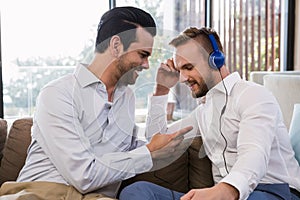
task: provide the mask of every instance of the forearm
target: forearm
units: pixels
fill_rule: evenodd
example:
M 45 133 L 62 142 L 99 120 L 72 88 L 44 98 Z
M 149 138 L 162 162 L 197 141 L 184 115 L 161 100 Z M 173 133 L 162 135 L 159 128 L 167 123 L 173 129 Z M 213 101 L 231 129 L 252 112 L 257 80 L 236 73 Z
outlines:
M 241 199 L 244 199 L 248 197 L 250 193 L 254 190 L 257 185 L 266 173 L 267 168 L 268 164 L 267 161 L 268 159 L 264 153 L 258 148 L 250 145 L 243 148 L 248 152 L 241 151 L 239 158 L 235 163 L 227 176 L 220 181 L 231 185 L 238 189 L 240 194 Z M 255 160 L 255 162 L 252 161 Z
M 149 97 L 148 102 L 148 112 L 146 120 L 146 136 L 147 140 L 150 140 L 153 135 L 154 134 L 159 132 L 164 134 L 167 130 L 167 123 L 166 114 L 167 102 L 168 96 L 166 95 L 162 95 L 164 96 L 153 96 Z
M 229 184 L 225 183 L 221 183 L 223 182 L 219 183 L 215 186 L 214 186 L 216 190 L 218 190 L 221 195 L 222 195 L 224 200 L 238 200 L 239 198 L 239 191 L 233 186 Z
M 153 96 L 160 96 L 168 94 L 170 89 L 169 88 L 164 86 L 160 84 L 156 84 L 154 91 Z

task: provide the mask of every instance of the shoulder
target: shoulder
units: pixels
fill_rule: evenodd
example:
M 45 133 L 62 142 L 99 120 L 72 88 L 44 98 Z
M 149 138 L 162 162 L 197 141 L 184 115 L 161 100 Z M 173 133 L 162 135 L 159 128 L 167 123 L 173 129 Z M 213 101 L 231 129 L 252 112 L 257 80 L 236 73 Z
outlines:
M 271 101 L 275 100 L 275 99 L 271 92 L 263 86 L 249 81 L 242 80 L 238 82 L 237 83 L 234 88 L 234 94 L 239 100 L 243 100 L 250 99 L 253 101 L 258 101 L 267 100 Z
M 271 92 L 263 86 L 262 86 L 258 84 L 248 81 L 240 80 L 235 86 L 232 95 L 234 100 L 235 108 L 239 110 L 239 112 L 241 112 L 250 111 L 255 112 L 259 110 L 269 111 L 270 110 L 278 110 L 279 108 L 278 102 Z
M 57 103 L 57 101 L 64 99 L 64 100 L 69 99 L 71 99 L 74 94 L 75 89 L 73 88 L 77 87 L 76 84 L 76 80 L 72 74 L 69 74 L 49 82 L 40 90 L 38 97 L 38 101 L 41 101 L 51 103 Z
M 41 90 L 41 92 L 45 91 L 52 90 L 55 88 L 58 90 L 67 90 L 72 87 L 73 87 L 76 81 L 75 77 L 71 74 L 69 74 L 64 76 L 63 76 L 57 79 L 51 81 L 46 84 Z

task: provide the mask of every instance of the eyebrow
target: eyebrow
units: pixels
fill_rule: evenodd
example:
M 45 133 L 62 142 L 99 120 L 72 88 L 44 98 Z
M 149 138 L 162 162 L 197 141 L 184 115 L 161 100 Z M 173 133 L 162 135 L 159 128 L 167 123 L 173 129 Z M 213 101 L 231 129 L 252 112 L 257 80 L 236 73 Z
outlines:
M 145 50 L 141 50 L 141 53 L 144 54 L 146 54 L 144 55 L 148 57 L 152 54 L 151 53 Z

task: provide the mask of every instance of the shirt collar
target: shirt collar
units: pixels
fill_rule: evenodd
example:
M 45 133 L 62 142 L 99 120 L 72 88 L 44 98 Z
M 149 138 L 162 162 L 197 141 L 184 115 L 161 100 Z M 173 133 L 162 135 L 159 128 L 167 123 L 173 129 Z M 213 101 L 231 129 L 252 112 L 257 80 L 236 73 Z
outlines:
M 80 63 L 77 67 L 74 73 L 75 77 L 82 88 L 86 87 L 92 84 L 97 83 L 101 84 L 102 88 L 101 90 L 106 91 L 106 85 L 87 68 L 88 65 L 86 64 Z M 116 89 L 114 97 L 114 101 L 116 101 L 119 97 L 123 96 L 122 95 L 125 91 L 127 87 L 128 86 L 117 86 Z
M 78 82 L 83 88 L 90 85 L 94 83 L 102 83 L 101 80 L 100 80 L 89 70 L 88 69 L 86 64 L 80 63 L 77 67 L 74 73 L 75 76 Z
M 224 84 L 223 86 L 222 80 L 221 82 L 220 82 L 210 90 L 212 91 L 210 92 L 214 92 L 219 91 L 223 93 L 226 93 L 224 86 L 225 84 L 225 86 L 227 90 L 229 96 L 234 86 L 237 82 L 241 80 L 241 78 L 238 72 L 234 72 L 223 79 Z

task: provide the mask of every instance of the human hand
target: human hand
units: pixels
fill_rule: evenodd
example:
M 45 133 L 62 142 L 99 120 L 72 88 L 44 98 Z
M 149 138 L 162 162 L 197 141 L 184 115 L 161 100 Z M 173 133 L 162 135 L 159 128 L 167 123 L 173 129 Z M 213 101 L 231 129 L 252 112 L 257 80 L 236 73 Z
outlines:
M 234 200 L 239 199 L 239 194 L 238 190 L 234 187 L 226 183 L 221 182 L 214 186 L 210 188 L 198 189 L 193 189 L 191 190 L 186 194 L 179 199 L 182 200 L 216 200 L 214 199 L 223 200 Z
M 172 87 L 178 82 L 179 78 L 179 73 L 176 69 L 174 65 L 173 59 L 169 59 L 165 62 L 167 63 L 162 63 L 157 71 L 156 78 L 156 86 L 154 95 L 164 95 L 168 93 L 170 88 Z
M 151 153 L 152 160 L 153 162 L 153 166 L 151 170 L 152 171 L 160 169 L 170 164 L 174 161 L 178 159 L 186 150 L 190 145 L 192 141 L 192 138 L 184 139 L 184 134 L 185 134 L 191 130 L 192 130 L 192 126 L 189 126 L 182 129 L 171 134 L 166 134 L 168 133 L 163 134 L 159 133 L 154 135 L 151 140 L 149 144 L 147 146 Z
M 189 126 L 170 134 L 166 134 L 158 133 L 152 136 L 150 143 L 146 145 L 150 152 L 153 152 L 161 149 L 167 146 L 167 145 L 171 147 L 176 147 L 183 139 L 184 137 L 182 136 L 194 128 L 191 126 Z

